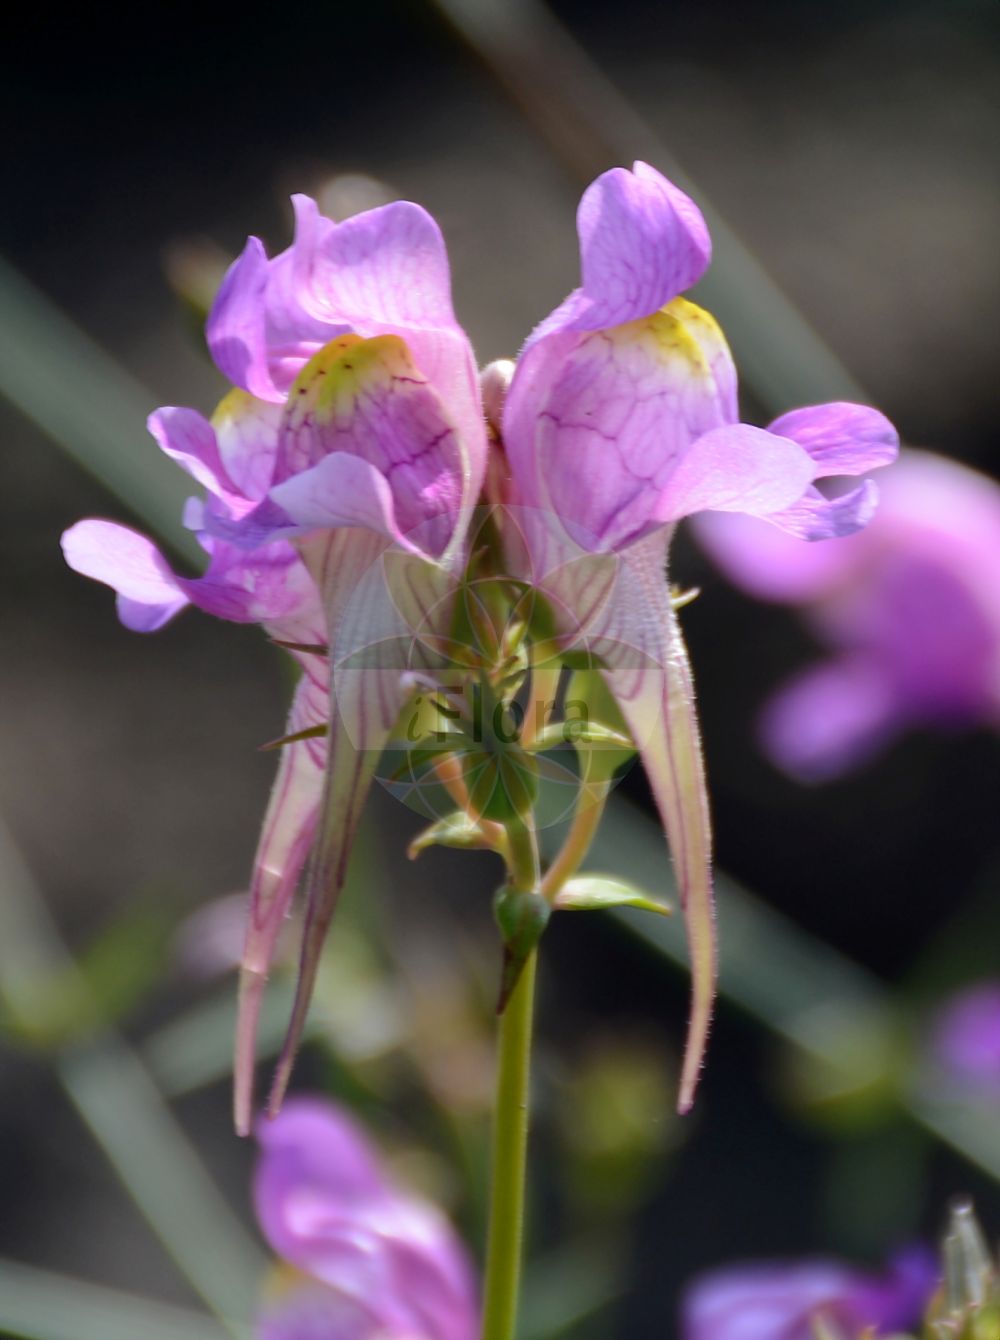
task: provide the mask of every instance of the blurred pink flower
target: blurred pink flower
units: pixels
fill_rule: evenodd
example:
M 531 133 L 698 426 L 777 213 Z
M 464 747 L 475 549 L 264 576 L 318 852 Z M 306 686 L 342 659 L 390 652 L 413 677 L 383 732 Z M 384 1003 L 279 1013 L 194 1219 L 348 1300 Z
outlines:
M 475 1278 L 465 1250 L 443 1215 L 430 1204 L 393 1186 L 362 1131 L 342 1110 L 322 1099 L 292 1098 L 277 1119 L 259 1121 L 256 1134 L 261 1148 L 254 1189 L 258 1220 L 271 1247 L 294 1271 L 279 1277 L 279 1286 L 265 1301 L 258 1320 L 260 1340 L 474 1340 L 479 1333 Z
M 877 517 L 864 532 L 829 546 L 796 547 L 779 532 L 746 517 L 704 516 L 697 521 L 698 535 L 706 549 L 735 584 L 760 598 L 800 605 L 811 628 L 830 649 L 831 657 L 794 678 L 766 705 L 761 724 L 763 744 L 776 763 L 803 780 L 825 780 L 863 763 L 900 732 L 915 726 L 1000 725 L 1000 486 L 988 477 L 930 453 L 908 450 L 885 479 Z
M 816 1260 L 788 1263 L 746 1263 L 713 1271 L 693 1281 L 682 1303 L 682 1340 L 815 1340 L 814 1323 L 822 1319 L 842 1340 L 860 1340 L 873 1326 L 880 1335 L 916 1325 L 922 1320 L 939 1276 L 932 1252 L 918 1246 L 896 1254 L 883 1276 L 862 1272 L 835 1261 Z
M 1000 980 L 987 980 L 966 988 L 954 994 L 937 1011 L 930 1028 L 930 1046 L 932 1058 L 946 1078 L 945 1088 L 950 1098 L 962 1096 L 956 1089 L 992 1099 L 1000 1099 Z

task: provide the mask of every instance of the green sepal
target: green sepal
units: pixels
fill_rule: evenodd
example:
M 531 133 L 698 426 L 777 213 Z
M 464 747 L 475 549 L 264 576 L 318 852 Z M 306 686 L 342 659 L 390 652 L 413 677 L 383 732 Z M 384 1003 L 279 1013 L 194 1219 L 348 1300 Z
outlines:
M 564 720 L 562 728 L 576 745 L 580 758 L 582 779 L 590 783 L 608 782 L 620 768 L 632 761 L 637 752 L 631 733 L 618 705 L 608 687 L 603 674 L 598 669 L 578 669 L 569 678 L 564 699 Z M 578 722 L 567 715 L 575 704 L 581 704 L 586 714 Z M 574 728 L 578 738 L 574 740 Z
M 570 720 L 553 723 L 545 727 L 535 738 L 529 748 L 531 752 L 541 752 L 569 745 L 596 745 L 610 747 L 629 755 L 635 754 L 635 748 L 629 736 L 597 723 Z
M 537 762 L 521 747 L 511 744 L 492 751 L 485 750 L 469 751 L 464 757 L 464 771 L 469 793 L 470 809 L 479 817 L 502 823 L 521 818 L 531 812 L 538 793 Z
M 494 844 L 485 834 L 480 823 L 461 810 L 457 810 L 431 824 L 414 838 L 407 847 L 407 855 L 412 861 L 430 846 L 437 845 L 461 849 L 492 849 Z
M 326 737 L 329 729 L 328 724 L 324 723 L 314 726 L 305 728 L 301 730 L 273 740 L 259 746 L 259 750 L 263 752 L 274 750 L 296 743 L 310 739 Z
M 498 893 L 495 901 L 494 912 L 504 946 L 500 991 L 496 1009 L 497 1015 L 502 1014 L 519 979 L 529 955 L 534 951 L 551 915 L 551 907 L 540 894 L 505 886 Z
M 585 911 L 603 910 L 628 906 L 664 915 L 672 915 L 673 908 L 650 897 L 646 893 L 625 881 L 607 875 L 578 875 L 567 881 L 554 898 L 554 910 Z

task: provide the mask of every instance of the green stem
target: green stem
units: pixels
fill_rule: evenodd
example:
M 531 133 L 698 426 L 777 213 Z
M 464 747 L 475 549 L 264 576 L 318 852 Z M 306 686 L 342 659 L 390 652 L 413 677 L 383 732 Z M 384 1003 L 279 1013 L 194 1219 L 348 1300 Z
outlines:
M 490 1213 L 482 1333 L 482 1340 L 515 1340 L 521 1268 L 527 1141 L 529 1122 L 529 1081 L 535 978 L 537 952 L 531 951 L 499 1023 L 498 1068 L 492 1154 Z
M 565 842 L 542 879 L 540 891 L 545 898 L 552 902 L 563 886 L 577 871 L 585 859 L 600 826 L 610 788 L 610 782 L 602 781 L 596 785 L 582 784 L 577 802 L 577 807 Z

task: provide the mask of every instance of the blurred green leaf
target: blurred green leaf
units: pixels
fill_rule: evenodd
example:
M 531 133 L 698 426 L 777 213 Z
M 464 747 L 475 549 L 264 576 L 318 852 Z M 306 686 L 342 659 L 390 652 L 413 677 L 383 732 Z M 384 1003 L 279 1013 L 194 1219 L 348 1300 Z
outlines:
M 674 1110 L 671 1071 L 660 1048 L 618 1029 L 614 1033 L 590 1035 L 572 1058 L 562 1082 L 553 1086 L 552 1106 L 560 1134 L 560 1171 L 568 1189 L 573 1223 L 590 1225 L 605 1238 L 620 1236 L 624 1222 L 656 1186 L 662 1174 L 664 1153 L 679 1144 L 684 1128 Z
M 145 429 L 146 418 L 159 402 L 155 395 L 137 382 L 48 299 L 0 257 L 0 392 L 175 550 L 203 568 L 205 557 L 191 533 L 182 528 L 182 506 L 192 491 L 189 479 L 159 451 Z
M 28 1340 L 148 1340 L 225 1340 L 227 1332 L 209 1317 L 172 1305 L 5 1260 L 0 1259 L 0 1329 L 4 1334 Z
M 519 1340 L 555 1340 L 617 1300 L 622 1295 L 623 1283 L 620 1263 L 615 1252 L 608 1250 L 607 1243 L 596 1247 L 588 1243 L 572 1242 L 556 1253 L 537 1258 L 527 1266 L 524 1281 Z
M 145 904 L 130 909 L 96 937 L 78 958 L 77 962 L 101 1022 L 111 1023 L 126 1015 L 159 981 L 166 956 L 172 927 L 171 919 L 162 907 Z

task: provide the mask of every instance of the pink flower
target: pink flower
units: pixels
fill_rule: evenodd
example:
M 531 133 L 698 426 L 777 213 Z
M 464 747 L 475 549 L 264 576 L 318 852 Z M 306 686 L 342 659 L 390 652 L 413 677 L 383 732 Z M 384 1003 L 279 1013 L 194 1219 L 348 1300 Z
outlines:
M 295 241 L 273 260 L 253 238 L 226 276 L 208 322 L 208 341 L 218 366 L 237 386 L 209 422 L 192 410 L 163 410 L 150 421 L 160 445 L 208 491 L 186 517 L 211 558 L 204 577 L 178 577 L 150 542 L 123 527 L 89 520 L 68 531 L 64 543 L 70 565 L 116 588 L 123 622 L 142 631 L 158 628 L 188 602 L 226 618 L 259 621 L 274 639 L 293 645 L 306 673 L 293 708 L 285 749 L 255 865 L 236 1054 L 236 1126 L 250 1128 L 253 1048 L 263 986 L 279 929 L 310 850 L 306 920 L 295 1006 L 272 1092 L 272 1111 L 281 1102 L 359 818 L 378 759 L 414 683 L 434 670 L 433 648 L 450 630 L 454 591 L 465 561 L 469 520 L 486 477 L 487 437 L 472 351 L 452 312 L 446 253 L 438 228 L 419 206 L 400 201 L 335 224 L 297 196 Z M 794 411 L 764 430 L 739 423 L 733 362 L 715 320 L 679 295 L 702 275 L 711 254 L 705 223 L 695 204 L 646 164 L 602 174 L 585 193 L 578 212 L 583 284 L 534 331 L 518 361 L 501 415 L 505 463 L 494 458 L 489 497 L 511 505 L 503 525 L 511 568 L 550 597 L 561 647 L 591 651 L 621 707 L 646 766 L 674 855 L 691 945 L 693 1000 L 679 1106 L 690 1107 L 708 1034 L 715 979 L 709 819 L 690 672 L 664 573 L 675 521 L 702 510 L 747 512 L 806 540 L 846 534 L 864 525 L 875 503 L 871 482 L 830 502 L 812 484 L 818 477 L 861 473 L 893 459 L 896 433 L 877 411 L 841 404 Z M 496 374 L 489 391 L 494 419 L 499 398 Z
M 712 246 L 698 206 L 652 168 L 642 162 L 604 173 L 585 191 L 578 213 L 582 284 L 533 332 L 519 359 L 506 396 L 502 430 L 533 581 L 551 596 L 564 638 L 597 654 L 639 749 L 674 855 L 691 948 L 693 999 L 680 1102 L 681 1111 L 690 1107 L 709 1029 L 716 971 L 710 865 L 710 825 L 690 671 L 665 576 L 670 535 L 677 520 L 704 511 L 748 513 L 799 539 L 816 540 L 848 534 L 865 525 L 875 507 L 876 489 L 870 481 L 831 502 L 812 483 L 828 475 L 858 475 L 895 459 L 897 433 L 881 414 L 865 407 L 839 403 L 792 411 L 765 430 L 739 423 L 735 369 L 722 332 L 711 316 L 680 295 L 700 278 L 709 263 Z
M 761 727 L 764 746 L 777 764 L 800 779 L 822 781 L 863 763 L 903 731 L 915 726 L 1000 725 L 1000 592 L 994 579 L 1000 547 L 1000 485 L 971 470 L 927 452 L 907 451 L 886 479 L 879 514 L 867 530 L 836 545 L 801 548 L 751 519 L 712 516 L 699 520 L 699 538 L 730 579 L 757 597 L 798 605 L 831 655 L 781 688 L 765 709 Z
M 986 980 L 955 993 L 939 1008 L 933 1021 L 930 1041 L 932 1056 L 940 1070 L 949 1098 L 960 1097 L 971 1093 L 994 1102 L 1000 1099 L 1000 980 Z
M 746 1263 L 709 1272 L 689 1286 L 682 1307 L 682 1340 L 815 1340 L 814 1322 L 824 1321 L 834 1334 L 847 1340 L 859 1340 L 873 1328 L 885 1335 L 920 1323 L 937 1281 L 937 1268 L 932 1254 L 922 1248 L 912 1248 L 895 1255 L 884 1275 L 869 1274 L 835 1261 L 814 1260 L 791 1263 Z
M 446 252 L 438 227 L 420 207 L 401 201 L 335 224 L 319 215 L 312 200 L 296 197 L 296 241 L 272 261 L 253 238 L 222 284 L 207 327 L 214 360 L 237 385 L 209 421 L 192 409 L 162 409 L 149 422 L 160 445 L 207 490 L 207 501 L 192 500 L 186 519 L 211 557 L 203 578 L 176 575 L 150 540 L 103 520 L 79 522 L 63 539 L 70 566 L 117 589 L 120 618 L 131 628 L 152 632 L 190 602 L 222 618 L 261 622 L 272 639 L 294 644 L 305 674 L 290 712 L 288 735 L 314 730 L 329 720 L 327 734 L 285 747 L 255 863 L 236 1049 L 236 1122 L 242 1132 L 250 1128 L 254 1040 L 263 988 L 278 933 L 308 856 L 314 846 L 298 994 L 275 1084 L 273 1105 L 280 1103 L 312 989 L 320 949 L 343 879 L 356 828 L 381 749 L 409 692 L 402 677 L 424 632 L 448 624 L 449 594 L 485 469 L 486 437 L 471 346 L 453 316 Z
M 478 1332 L 478 1307 L 473 1272 L 465 1250 L 443 1215 L 428 1203 L 397 1188 L 387 1178 L 363 1133 L 344 1112 L 322 1099 L 290 1099 L 278 1119 L 258 1122 L 257 1135 L 261 1148 L 254 1189 L 258 1219 L 271 1248 L 296 1272 L 265 1302 L 259 1320 L 260 1340 L 474 1340 Z

